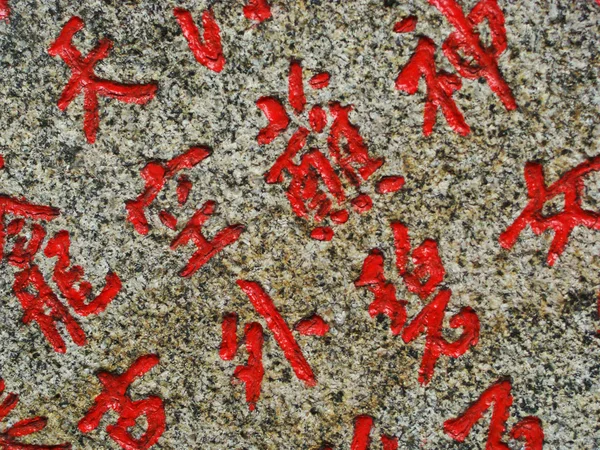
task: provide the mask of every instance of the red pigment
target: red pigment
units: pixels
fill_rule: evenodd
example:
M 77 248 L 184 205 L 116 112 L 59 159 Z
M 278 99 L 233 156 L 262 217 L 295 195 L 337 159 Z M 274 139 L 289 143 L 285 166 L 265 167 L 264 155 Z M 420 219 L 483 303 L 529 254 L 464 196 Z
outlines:
M 71 70 L 72 74 L 58 101 L 58 106 L 63 112 L 75 98 L 83 92 L 84 98 L 84 132 L 89 143 L 94 143 L 99 126 L 99 106 L 98 95 L 113 98 L 123 102 L 140 104 L 144 104 L 153 99 L 158 88 L 157 83 L 139 84 L 125 84 L 99 78 L 94 72 L 94 68 L 97 63 L 107 57 L 113 45 L 112 41 L 105 38 L 101 39 L 96 47 L 84 58 L 74 45 L 72 41 L 75 34 L 84 28 L 84 21 L 78 17 L 72 17 L 64 26 L 58 38 L 53 42 L 47 52 L 52 56 L 59 56 Z
M 328 140 L 328 145 L 330 154 L 334 160 L 341 168 L 347 178 L 356 186 L 360 185 L 361 180 L 367 180 L 384 162 L 384 158 L 373 159 L 369 156 L 368 149 L 359 131 L 359 127 L 351 123 L 348 116 L 352 109 L 352 105 L 344 106 L 337 102 L 334 102 L 329 105 L 330 112 L 334 119 L 332 123 Z M 342 145 L 342 137 L 345 141 L 345 145 Z
M 27 237 L 21 236 L 17 237 L 12 249 L 6 256 L 8 263 L 19 268 L 24 268 L 28 267 L 33 263 L 33 259 L 41 247 L 41 245 L 46 235 L 46 231 L 41 225 L 34 223 L 31 227 L 31 237 L 28 242 Z M 19 226 L 16 227 L 13 234 L 13 227 L 11 226 L 14 221 L 7 227 L 7 236 L 11 237 L 18 234 L 21 230 L 24 223 L 21 219 L 17 219 Z
M 407 227 L 398 221 L 391 224 L 394 237 L 396 264 L 399 273 L 403 278 L 408 290 L 416 294 L 423 300 L 429 297 L 437 288 L 443 280 L 445 275 L 445 271 L 443 264 L 439 255 L 437 243 L 431 239 L 427 239 L 418 247 L 412 253 L 412 257 L 413 269 L 411 273 L 408 269 L 408 258 L 411 248 Z
M 65 329 L 71 337 L 76 345 L 81 346 L 86 345 L 86 339 L 84 331 L 69 312 L 66 307 L 62 305 L 45 280 L 37 265 L 33 265 L 15 274 L 13 291 L 17 297 L 24 311 L 22 320 L 25 325 L 33 321 L 37 322 L 42 332 L 55 351 L 61 353 L 66 353 L 66 345 L 58 330 L 57 323 L 62 322 Z
M 517 108 L 516 102 L 510 88 L 502 76 L 498 67 L 498 60 L 500 56 L 507 48 L 507 42 L 504 15 L 496 0 L 480 0 L 466 17 L 462 9 L 456 0 L 428 0 L 430 4 L 436 7 L 447 19 L 455 29 L 446 40 L 443 45 L 443 50 L 446 56 L 462 77 L 473 79 L 484 78 L 491 89 L 503 103 L 507 110 L 513 110 Z M 491 43 L 488 48 L 483 45 L 477 26 L 485 21 L 490 27 Z
M 322 89 L 328 87 L 330 82 L 330 74 L 327 72 L 323 72 L 313 76 L 309 81 L 309 85 L 314 89 L 319 90 L 317 89 Z
M 492 412 L 486 448 L 492 450 L 508 450 L 509 446 L 502 442 L 502 437 L 506 430 L 506 423 L 509 417 L 509 409 L 513 402 L 510 381 L 502 380 L 497 382 L 490 387 L 457 418 L 448 420 L 444 424 L 444 430 L 451 438 L 463 443 L 473 427 L 483 416 L 486 411 L 492 407 Z M 512 430 L 511 437 L 526 440 L 525 450 L 541 450 L 543 445 L 543 431 L 539 419 L 532 417 L 527 417 L 515 425 Z
M 395 33 L 409 33 L 415 31 L 418 20 L 416 16 L 408 16 L 395 24 L 393 29 Z
M 237 366 L 234 372 L 234 376 L 245 384 L 246 392 L 246 400 L 248 404 L 249 410 L 253 411 L 260 396 L 261 383 L 264 376 L 264 370 L 262 362 L 262 351 L 264 339 L 262 326 L 258 322 L 253 322 L 245 326 L 245 334 L 246 348 L 249 355 L 246 366 Z
M 547 264 L 552 267 L 566 247 L 570 234 L 576 226 L 582 226 L 596 230 L 600 229 L 600 213 L 582 208 L 582 200 L 585 188 L 583 178 L 590 173 L 600 170 L 600 155 L 584 162 L 567 172 L 558 180 L 547 188 L 542 165 L 535 162 L 528 162 L 525 166 L 524 176 L 527 187 L 529 202 L 517 219 L 499 236 L 499 243 L 506 249 L 512 249 L 523 229 L 529 226 L 535 234 L 539 235 L 549 229 L 554 230 L 554 236 L 547 257 Z M 543 212 L 544 204 L 549 201 L 564 194 L 564 207 L 562 211 L 546 216 Z
M 383 450 L 397 450 L 398 448 L 398 438 L 385 435 L 381 436 L 382 447 L 383 445 Z
M 30 435 L 43 430 L 47 424 L 47 418 L 40 416 L 21 420 L 6 428 L 0 435 L 0 447 L 5 450 L 35 450 L 33 449 L 46 450 L 71 449 L 71 444 L 67 443 L 56 445 L 46 445 L 24 444 L 18 442 L 17 438 Z M 19 395 L 9 392 L 0 405 L 0 423 L 9 415 L 11 411 L 17 407 L 19 400 Z M 4 380 L 0 378 L 0 396 L 5 392 L 5 384 Z
M 172 214 L 166 211 L 161 211 L 159 214 L 159 218 L 162 223 L 167 227 L 173 230 L 175 230 L 178 222 L 176 217 Z
M 82 279 L 85 274 L 83 267 L 77 265 L 71 267 L 70 250 L 70 237 L 68 231 L 62 230 L 49 240 L 44 251 L 45 255 L 50 258 L 57 257 L 56 264 L 54 268 L 53 279 L 62 294 L 77 314 L 84 316 L 102 313 L 118 294 L 122 286 L 121 281 L 117 274 L 110 272 L 105 277 L 106 283 L 101 292 L 93 299 L 86 303 L 92 293 L 92 284 Z
M 400 176 L 385 176 L 380 179 L 377 184 L 376 188 L 376 192 L 379 194 L 393 193 L 398 191 L 404 186 L 405 182 L 404 177 Z
M 8 19 L 10 15 L 10 10 L 8 2 L 8 0 L 0 0 L 0 20 L 8 20 Z
M 309 112 L 309 123 L 313 131 L 317 133 L 321 133 L 327 125 L 327 115 L 324 109 L 318 105 L 313 106 Z
M 354 209 L 357 213 L 361 214 L 368 211 L 372 208 L 373 204 L 372 199 L 366 194 L 361 194 L 353 199 L 351 203 Z
M 428 384 L 433 376 L 435 365 L 441 355 L 457 358 L 465 353 L 470 347 L 475 346 L 478 342 L 480 330 L 480 323 L 477 315 L 473 309 L 469 307 L 463 308 L 450 319 L 450 328 L 462 328 L 463 332 L 455 342 L 449 342 L 443 337 L 442 328 L 447 306 L 451 296 L 451 290 L 441 290 L 404 329 L 401 337 L 405 343 L 409 343 L 416 339 L 420 334 L 425 334 L 425 347 L 419 374 L 419 382 L 424 385 Z
M 315 314 L 310 317 L 303 319 L 296 324 L 294 328 L 297 331 L 302 335 L 309 336 L 323 336 L 329 332 L 330 328 L 328 324 L 320 316 Z
M 368 310 L 371 317 L 373 318 L 379 315 L 387 315 L 390 319 L 390 327 L 393 335 L 399 335 L 407 319 L 406 307 L 407 301 L 397 299 L 395 286 L 387 281 L 384 274 L 384 254 L 378 249 L 373 249 L 364 261 L 362 270 L 360 276 L 354 283 L 356 287 L 366 287 L 373 293 L 375 297 Z
M 340 210 L 330 213 L 330 218 L 333 223 L 338 224 L 342 224 L 346 223 L 349 218 L 349 214 L 347 210 Z
M 270 6 L 267 0 L 248 0 L 248 2 L 243 8 L 243 13 L 246 18 L 250 20 L 258 22 L 262 22 L 272 17 Z
M 126 208 L 128 212 L 127 221 L 133 224 L 136 231 L 141 234 L 146 235 L 150 229 L 145 213 L 145 209 L 149 207 L 163 188 L 166 182 L 171 179 L 181 171 L 185 169 L 190 169 L 194 167 L 210 155 L 210 150 L 205 147 L 192 147 L 182 154 L 166 162 L 153 161 L 147 164 L 141 171 L 141 175 L 145 182 L 144 191 L 134 200 L 126 201 Z M 186 200 L 190 187 L 179 188 L 178 182 L 178 199 L 181 204 L 184 194 Z M 181 194 L 179 190 L 183 190 Z
M 356 417 L 354 423 L 354 431 L 353 438 L 350 449 L 353 450 L 368 450 L 370 443 L 370 432 L 374 422 L 373 418 L 367 415 L 361 415 Z
M 0 157 L 0 169 L 4 169 L 5 165 L 5 161 L 3 156 L 1 154 Z M 0 19 L 1 21 L 1 17 L 0 15 Z
M 185 175 L 180 175 L 177 180 L 177 186 L 176 190 L 177 194 L 178 202 L 180 205 L 184 205 L 186 203 L 193 185 L 190 179 Z
M 226 247 L 237 241 L 244 230 L 244 226 L 239 224 L 229 226 L 220 230 L 211 241 L 207 240 L 202 233 L 202 227 L 214 212 L 215 206 L 215 201 L 207 201 L 192 217 L 181 231 L 173 240 L 170 247 L 174 250 L 181 246 L 191 243 L 197 247 L 197 251 L 190 257 L 187 264 L 180 272 L 180 276 L 185 277 L 191 276 L 212 258 Z
M 126 395 L 126 391 L 135 379 L 141 377 L 159 363 L 159 356 L 151 354 L 139 357 L 123 375 L 115 375 L 108 372 L 100 372 L 97 376 L 103 386 L 103 391 L 95 398 L 93 406 L 79 422 L 78 427 L 81 432 L 88 433 L 96 429 L 105 414 L 111 409 L 120 415 L 115 425 L 107 425 L 106 430 L 111 438 L 123 448 L 129 450 L 146 450 L 153 446 L 164 432 L 166 424 L 163 400 L 158 397 L 151 396 L 141 400 L 134 401 Z M 136 425 L 136 420 L 144 415 L 147 422 L 147 430 L 136 440 L 127 430 Z
M 434 58 L 436 47 L 434 43 L 429 37 L 421 37 L 416 48 L 415 52 L 399 74 L 395 83 L 396 89 L 412 95 L 417 93 L 420 78 L 424 76 L 427 91 L 424 114 L 423 132 L 425 136 L 431 135 L 435 124 L 438 107 L 441 109 L 450 127 L 456 132 L 464 136 L 470 133 L 470 128 L 466 123 L 462 114 L 452 97 L 453 93 L 461 89 L 462 85 L 461 79 L 456 75 L 441 71 L 437 71 Z
M 295 113 L 299 114 L 303 111 L 306 104 L 306 98 L 304 93 L 302 73 L 302 67 L 300 62 L 296 60 L 293 60 L 290 65 L 288 79 L 288 96 L 290 105 L 294 108 Z
M 236 313 L 230 313 L 224 316 L 222 324 L 222 339 L 219 352 L 220 358 L 223 360 L 228 361 L 233 359 L 237 351 L 237 325 L 238 317 Z
M 312 239 L 322 241 L 331 241 L 334 235 L 334 232 L 331 227 L 317 227 L 312 231 L 310 235 Z
M 268 125 L 260 130 L 256 141 L 261 145 L 269 144 L 283 132 L 287 129 L 290 121 L 285 109 L 279 100 L 273 97 L 261 97 L 256 103 L 256 104 L 264 114 L 269 123 Z
M 205 10 L 202 15 L 202 22 L 204 30 L 203 39 L 200 38 L 199 31 L 193 20 L 191 13 L 184 9 L 176 7 L 173 11 L 175 17 L 182 31 L 195 58 L 198 62 L 214 72 L 221 72 L 225 63 L 225 59 L 223 55 L 220 32 L 220 29 L 211 10 Z
M 283 351 L 286 358 L 290 363 L 297 377 L 309 386 L 315 386 L 317 382 L 312 370 L 305 358 L 291 331 L 280 314 L 275 307 L 272 300 L 257 282 L 238 280 L 237 284 L 243 290 L 258 313 L 263 317 L 274 336 L 276 341 Z

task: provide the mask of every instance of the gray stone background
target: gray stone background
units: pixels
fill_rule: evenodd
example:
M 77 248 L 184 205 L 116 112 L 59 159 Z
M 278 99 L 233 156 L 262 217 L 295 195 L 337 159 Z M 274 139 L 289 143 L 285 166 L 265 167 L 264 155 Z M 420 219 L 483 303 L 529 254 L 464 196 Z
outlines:
M 500 248 L 497 238 L 527 204 L 522 166 L 531 159 L 543 162 L 548 182 L 597 153 L 600 93 L 598 87 L 600 7 L 592 0 L 566 1 L 500 0 L 506 19 L 508 46 L 499 63 L 520 109 L 508 113 L 486 84 L 463 79 L 463 89 L 454 96 L 473 132 L 465 139 L 450 130 L 441 114 L 431 138 L 421 134 L 425 86 L 413 97 L 394 91 L 394 79 L 415 48 L 419 33 L 430 37 L 440 46 L 451 29 L 445 18 L 424 0 L 272 1 L 273 19 L 256 26 L 242 16 L 243 1 L 55 1 L 11 0 L 11 22 L 0 24 L 0 148 L 7 166 L 0 174 L 3 193 L 60 208 L 61 216 L 47 226 L 48 234 L 64 228 L 71 232 L 73 263 L 82 265 L 94 286 L 102 285 L 110 267 L 123 279 L 123 290 L 103 314 L 78 319 L 90 341 L 83 349 L 70 344 L 65 355 L 53 352 L 36 324 L 23 326 L 21 305 L 11 291 L 14 271 L 5 261 L 1 274 L 0 374 L 22 400 L 8 421 L 46 414 L 49 426 L 29 440 L 36 443 L 72 442 L 74 449 L 118 449 L 103 429 L 117 417 L 109 413 L 97 430 L 84 436 L 76 426 L 101 388 L 94 373 L 101 369 L 122 373 L 139 355 L 156 352 L 162 363 L 130 387 L 133 399 L 159 394 L 166 403 L 167 429 L 155 449 L 317 449 L 324 441 L 349 449 L 353 417 L 368 413 L 376 419 L 372 448 L 380 448 L 379 434 L 398 435 L 402 449 L 484 449 L 490 415 L 476 426 L 463 445 L 443 434 L 442 422 L 459 414 L 499 377 L 512 376 L 514 402 L 507 428 L 529 414 L 542 419 L 548 449 L 600 449 L 600 351 L 595 297 L 600 283 L 598 232 L 576 228 L 562 257 L 552 269 L 544 263 L 552 233 L 537 237 L 526 229 L 511 252 Z M 361 216 L 353 215 L 328 244 L 309 239 L 310 224 L 293 216 L 281 185 L 266 185 L 262 176 L 280 153 L 296 125 L 269 146 L 258 146 L 255 135 L 266 122 L 254 102 L 263 95 L 286 96 L 289 59 L 300 58 L 307 72 L 325 70 L 333 75 L 329 89 L 307 92 L 309 104 L 339 101 L 356 105 L 350 119 L 359 126 L 372 154 L 387 158 L 378 175 L 404 175 L 407 184 L 398 194 L 374 197 L 374 209 Z M 372 320 L 366 311 L 372 295 L 352 285 L 370 248 L 385 250 L 388 278 L 396 283 L 399 297 L 408 300 L 409 318 L 419 311 L 422 302 L 406 290 L 393 267 L 391 220 L 407 223 L 415 245 L 427 238 L 437 239 L 447 272 L 445 285 L 454 291 L 448 316 L 467 304 L 476 310 L 481 320 L 480 344 L 456 360 L 441 356 L 429 387 L 417 384 L 424 338 L 408 345 L 391 336 L 387 320 Z M 209 236 L 227 224 L 242 223 L 248 227 L 238 243 L 219 254 L 189 280 L 176 275 L 194 249 L 168 250 L 173 234 L 159 223 L 153 207 L 151 234 L 141 237 L 126 220 L 124 202 L 140 194 L 143 184 L 138 172 L 151 158 L 168 159 L 197 144 L 211 146 L 213 155 L 188 173 L 195 185 L 182 217 L 189 217 L 205 200 L 215 199 L 219 209 L 204 229 Z M 236 310 L 242 323 L 260 319 L 234 281 L 239 278 L 260 281 L 290 325 L 316 311 L 330 321 L 332 332 L 324 338 L 297 337 L 320 382 L 312 390 L 301 385 L 270 333 L 265 333 L 263 392 L 255 412 L 248 412 L 243 385 L 231 385 L 234 367 L 247 359 L 242 351 L 232 363 L 218 359 L 221 315 Z M 97 66 L 97 75 L 118 81 L 159 83 L 158 97 L 143 107 L 101 98 L 101 125 L 95 145 L 85 142 L 81 96 L 62 114 L 55 104 L 71 73 L 62 60 L 48 56 L 47 48 L 73 14 L 85 19 L 86 27 L 74 40 L 85 55 L 103 35 L 115 40 L 112 54 Z M 171 12 L 175 6 L 190 9 L 199 24 L 202 11 L 210 5 L 221 28 L 226 65 L 221 75 L 210 71 L 195 60 Z M 415 34 L 395 35 L 392 24 L 410 13 L 420 18 Z M 588 177 L 586 205 L 599 205 L 600 176 Z M 175 206 L 173 183 L 156 205 Z M 48 280 L 53 266 L 47 258 L 37 258 Z M 437 67 L 453 71 L 439 49 Z M 462 0 L 466 12 L 476 1 Z M 374 193 L 374 182 L 368 182 L 364 190 Z

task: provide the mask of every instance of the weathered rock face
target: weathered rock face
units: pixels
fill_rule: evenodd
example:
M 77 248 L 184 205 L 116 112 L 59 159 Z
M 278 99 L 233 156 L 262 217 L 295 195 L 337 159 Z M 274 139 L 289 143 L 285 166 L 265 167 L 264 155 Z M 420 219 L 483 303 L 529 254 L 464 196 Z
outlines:
M 399 449 L 484 448 L 488 436 L 489 412 L 460 444 L 444 421 L 458 417 L 485 392 L 497 393 L 496 406 L 508 402 L 507 385 L 514 400 L 507 412 L 506 433 L 498 422 L 495 436 L 513 448 L 524 448 L 517 424 L 529 415 L 540 419 L 547 449 L 600 449 L 600 349 L 597 301 L 600 247 L 595 216 L 568 218 L 574 227 L 554 265 L 546 262 L 554 230 L 536 236 L 529 225 L 504 249 L 498 239 L 528 205 L 525 164 L 540 163 L 547 186 L 589 161 L 589 172 L 551 199 L 541 203 L 545 217 L 577 209 L 576 187 L 585 208 L 596 209 L 600 198 L 594 157 L 598 154 L 600 6 L 593 1 L 557 2 L 498 0 L 505 22 L 507 47 L 504 52 L 484 19 L 478 28 L 489 59 L 496 64 L 518 107 L 510 111 L 508 97 L 495 94 L 486 79 L 458 74 L 441 47 L 454 30 L 438 1 L 329 0 L 270 1 L 272 17 L 259 23 L 260 11 L 243 12 L 245 1 L 9 1 L 10 18 L 0 23 L 0 150 L 6 163 L 0 173 L 7 237 L 0 281 L 2 289 L 0 371 L 8 392 L 20 393 L 19 404 L 4 423 L 36 416 L 49 418 L 44 430 L 16 440 L 40 444 L 71 443 L 74 449 L 121 449 L 105 428 L 120 417 L 114 411 L 84 433 L 80 424 L 103 389 L 97 373 L 123 374 L 143 355 L 158 355 L 159 362 L 133 381 L 127 393 L 134 401 L 155 397 L 165 415 L 165 429 L 153 449 L 316 449 L 328 442 L 336 448 L 360 448 L 360 426 L 370 430 L 362 415 L 372 416 L 371 448 L 380 448 L 380 435 L 397 436 Z M 421 300 L 398 270 L 392 223 L 405 224 L 413 251 L 427 239 L 424 261 L 431 261 L 434 240 L 445 274 Z M 72 74 L 73 53 L 47 52 L 74 15 L 86 25 L 72 37 L 83 58 L 105 37 L 113 41 L 113 48 L 87 77 L 63 112 L 56 105 Z M 36 270 L 78 326 L 56 325 L 66 350 L 45 336 L 35 318 L 24 324 L 24 305 L 37 295 L 30 275 Z M 434 99 L 423 78 L 414 96 L 394 84 L 421 42 L 428 44 L 438 70 L 447 71 Z M 204 25 L 219 35 L 225 62 L 220 72 L 214 35 L 209 35 L 204 65 L 195 58 L 172 9 L 188 10 L 203 37 L 202 14 L 210 6 L 214 21 Z M 315 174 L 325 175 L 318 188 L 350 215 L 346 223 L 333 214 L 319 224 L 296 215 L 292 200 L 307 200 Z M 77 293 L 70 292 L 69 270 L 80 264 L 97 297 L 111 272 L 118 275 L 104 310 L 77 306 Z M 230 225 L 221 248 L 200 248 L 200 264 L 179 275 L 197 249 L 190 240 L 172 251 L 169 246 L 199 209 L 196 218 L 208 240 Z M 147 174 L 166 183 L 146 211 L 149 233 L 137 232 L 125 205 L 145 191 L 141 170 L 154 160 Z M 303 133 L 307 140 L 294 162 L 311 153 L 314 172 L 289 166 L 267 184 L 264 176 Z M 261 351 L 264 375 L 254 410 L 246 403 L 246 383 L 231 383 L 238 365 L 259 371 Z M 440 329 L 430 318 L 428 332 L 418 333 L 418 314 L 448 289 L 452 291 Z M 227 361 L 220 357 L 223 316 L 237 313 L 237 352 Z M 397 335 L 392 334 L 389 316 L 370 317 L 369 305 L 395 287 Z M 323 336 L 305 335 L 292 326 L 315 313 L 330 327 Z M 268 121 L 255 102 L 271 96 L 276 120 L 271 139 L 256 139 Z M 47 233 L 36 254 L 19 253 L 18 234 L 34 242 L 36 224 Z M 386 284 L 379 275 L 356 287 L 366 257 L 371 253 L 374 272 L 382 258 Z M 424 357 L 438 342 L 441 350 L 428 383 L 418 373 Z M 192 147 L 210 148 L 210 157 L 179 164 L 169 162 Z M 99 78 L 137 85 L 155 83 L 159 90 L 116 92 L 121 88 L 98 83 Z M 378 181 L 385 176 L 402 176 L 405 184 L 396 192 L 378 193 Z M 363 154 L 345 167 L 328 149 L 340 128 L 340 154 Z M 431 135 L 423 136 L 424 108 L 440 105 Z M 271 300 L 247 295 L 236 280 L 256 281 Z M 453 356 L 436 332 L 453 343 L 466 329 L 470 340 Z M 32 218 L 29 208 L 10 201 L 24 197 L 32 204 L 58 208 Z M 93 142 L 95 87 L 117 99 L 100 95 L 97 133 Z M 332 227 L 331 241 L 310 238 L 319 226 Z M 444 110 L 454 102 L 470 133 Z M 260 347 L 260 330 L 244 335 L 245 326 L 256 321 L 263 328 L 264 344 Z M 479 61 L 457 36 L 457 54 Z M 292 78 L 294 96 L 288 97 L 290 62 L 302 68 Z M 394 24 L 411 15 L 418 21 L 403 24 L 404 33 L 394 33 Z M 347 123 L 335 103 L 354 106 Z M 71 260 L 65 262 L 65 234 L 58 231 L 69 231 Z M 177 201 L 188 185 L 183 173 L 193 185 L 186 203 Z M 467 15 L 478 2 L 461 0 L 457 2 Z M 366 166 L 365 147 L 373 171 L 365 177 L 357 169 Z M 138 439 L 147 426 L 141 418 L 132 435 Z M 501 36 L 501 21 L 496 14 L 490 21 Z M 9 222 L 25 214 L 25 227 Z M 408 257 L 408 272 L 420 267 Z M 317 383 L 304 371 L 308 365 Z

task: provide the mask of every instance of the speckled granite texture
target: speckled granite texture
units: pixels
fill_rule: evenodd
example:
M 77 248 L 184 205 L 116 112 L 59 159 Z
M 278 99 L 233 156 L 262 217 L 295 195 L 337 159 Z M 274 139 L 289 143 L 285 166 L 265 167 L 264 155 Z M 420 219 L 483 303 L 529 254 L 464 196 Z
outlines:
M 542 162 L 549 182 L 598 152 L 600 6 L 591 0 L 565 1 L 499 0 L 506 17 L 508 49 L 500 58 L 500 67 L 520 107 L 509 113 L 485 83 L 465 79 L 455 98 L 473 132 L 465 138 L 453 133 L 440 113 L 433 134 L 428 139 L 422 135 L 424 84 L 414 97 L 395 91 L 393 81 L 416 47 L 418 34 L 430 36 L 439 46 L 452 30 L 444 17 L 424 0 L 272 1 L 273 18 L 256 26 L 242 15 L 243 1 L 11 0 L 11 21 L 0 23 L 0 150 L 7 163 L 0 175 L 1 193 L 60 208 L 61 216 L 46 226 L 48 233 L 69 229 L 73 263 L 82 265 L 94 286 L 102 285 L 109 267 L 123 279 L 123 290 L 103 314 L 78 319 L 88 336 L 88 346 L 76 348 L 67 336 L 67 354 L 54 353 L 36 324 L 23 325 L 21 306 L 12 291 L 14 268 L 3 262 L 1 274 L 0 373 L 10 392 L 20 393 L 20 403 L 10 419 L 47 415 L 48 426 L 29 440 L 36 443 L 72 442 L 74 449 L 119 449 L 104 429 L 118 417 L 109 413 L 96 431 L 83 435 L 76 426 L 102 388 L 95 375 L 100 370 L 123 372 L 140 354 L 159 353 L 162 362 L 129 389 L 134 400 L 154 393 L 164 399 L 167 425 L 156 449 L 317 449 L 326 441 L 341 449 L 350 448 L 353 418 L 362 413 L 375 417 L 372 448 L 380 449 L 379 434 L 398 435 L 400 449 L 484 449 L 489 413 L 461 445 L 443 434 L 443 421 L 456 416 L 500 377 L 512 377 L 514 399 L 507 429 L 529 414 L 542 419 L 548 449 L 600 449 L 600 342 L 596 300 L 600 279 L 598 231 L 576 228 L 563 255 L 552 268 L 545 261 L 552 233 L 536 236 L 528 228 L 510 252 L 500 247 L 497 237 L 523 209 L 528 198 L 522 171 L 527 160 Z M 282 152 L 295 125 L 270 145 L 258 146 L 255 135 L 267 123 L 254 102 L 266 94 L 285 99 L 290 59 L 301 59 L 307 72 L 329 71 L 331 86 L 319 92 L 307 90 L 308 104 L 338 101 L 355 105 L 350 120 L 358 125 L 372 155 L 387 158 L 379 175 L 403 175 L 407 185 L 395 195 L 374 196 L 374 209 L 338 228 L 331 243 L 310 240 L 310 223 L 293 216 L 282 184 L 267 185 L 262 176 Z M 424 340 L 407 345 L 390 333 L 388 320 L 371 320 L 367 311 L 372 295 L 353 286 L 368 251 L 376 246 L 385 252 L 388 278 L 394 282 L 411 318 L 421 308 L 419 297 L 408 292 L 393 267 L 393 240 L 389 224 L 394 220 L 405 222 L 416 245 L 428 237 L 437 241 L 447 273 L 444 283 L 453 293 L 449 314 L 471 305 L 481 320 L 480 344 L 456 360 L 441 356 L 431 383 L 424 388 L 416 381 Z M 217 212 L 204 229 L 209 236 L 227 224 L 245 223 L 243 235 L 188 280 L 177 275 L 193 249 L 168 250 L 173 233 L 161 225 L 153 206 L 151 234 L 141 237 L 126 220 L 125 201 L 136 197 L 144 187 L 138 171 L 151 159 L 169 159 L 193 145 L 211 146 L 214 154 L 188 174 L 195 185 L 183 215 L 188 218 L 206 199 L 217 201 Z M 222 314 L 237 311 L 241 322 L 262 321 L 236 283 L 238 278 L 260 281 L 290 325 L 317 311 L 332 325 L 325 338 L 297 337 L 319 381 L 314 389 L 303 386 L 265 326 L 265 377 L 256 411 L 248 411 L 242 385 L 230 383 L 235 366 L 246 361 L 243 351 L 232 363 L 219 359 Z M 61 59 L 48 56 L 47 48 L 73 14 L 81 17 L 87 26 L 74 40 L 85 55 L 103 35 L 114 40 L 114 50 L 97 68 L 98 75 L 118 81 L 159 83 L 157 98 L 142 107 L 101 98 L 98 142 L 88 145 L 82 132 L 83 112 L 81 96 L 63 114 L 55 104 L 71 73 Z M 196 62 L 171 12 L 174 7 L 189 8 L 197 22 L 210 5 L 221 29 L 226 68 L 218 75 Z M 587 178 L 585 205 L 599 206 L 600 176 Z M 393 24 L 409 14 L 419 17 L 416 33 L 394 34 Z M 176 203 L 172 184 L 157 205 Z M 437 67 L 453 71 L 438 47 Z M 39 265 L 49 279 L 53 264 L 40 257 Z M 310 145 L 326 149 L 325 138 Z M 476 2 L 460 1 L 467 12 Z M 374 183 L 369 181 L 364 192 L 374 193 Z M 510 441 L 510 449 L 521 449 L 519 441 Z

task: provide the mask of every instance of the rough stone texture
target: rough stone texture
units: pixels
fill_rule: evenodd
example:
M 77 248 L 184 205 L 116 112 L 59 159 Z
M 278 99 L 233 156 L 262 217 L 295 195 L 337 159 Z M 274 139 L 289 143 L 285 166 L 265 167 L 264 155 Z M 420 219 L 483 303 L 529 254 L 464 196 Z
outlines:
M 273 19 L 254 27 L 242 14 L 243 1 L 52 1 L 12 0 L 10 23 L 0 23 L 0 144 L 7 166 L 0 174 L 3 193 L 60 208 L 61 216 L 47 226 L 49 234 L 62 228 L 71 231 L 73 262 L 83 266 L 94 286 L 101 285 L 109 267 L 123 278 L 123 291 L 102 315 L 79 319 L 90 343 L 81 349 L 70 343 L 66 355 L 54 353 L 35 324 L 23 326 L 21 305 L 12 293 L 13 268 L 3 262 L 0 370 L 9 391 L 22 395 L 12 419 L 46 414 L 50 424 L 30 440 L 36 443 L 72 442 L 75 449 L 118 449 L 103 429 L 117 417 L 109 414 L 97 430 L 84 436 L 76 425 L 101 389 L 95 374 L 100 369 L 122 372 L 140 355 L 156 351 L 162 363 L 131 387 L 133 399 L 156 393 L 166 401 L 167 429 L 155 449 L 314 449 L 326 441 L 349 449 L 353 417 L 368 413 L 376 419 L 372 448 L 379 448 L 381 432 L 400 437 L 400 449 L 484 449 L 489 414 L 461 445 L 443 434 L 442 422 L 459 414 L 499 377 L 512 377 L 514 399 L 507 428 L 529 414 L 542 419 L 548 449 L 600 449 L 600 350 L 596 307 L 600 246 L 597 232 L 578 228 L 554 268 L 544 263 L 552 233 L 537 237 L 528 228 L 510 252 L 499 247 L 498 236 L 527 203 L 522 167 L 529 160 L 542 161 L 549 182 L 598 152 L 600 7 L 593 1 L 499 1 L 505 13 L 509 47 L 499 64 L 519 103 L 519 110 L 508 113 L 486 84 L 467 80 L 455 97 L 473 131 L 466 139 L 450 131 L 441 113 L 431 138 L 421 135 L 424 89 L 413 97 L 394 91 L 394 78 L 413 52 L 419 33 L 431 37 L 439 47 L 451 29 L 444 17 L 424 0 L 273 1 Z M 337 228 L 334 240 L 325 244 L 309 239 L 310 224 L 293 216 L 282 185 L 266 185 L 262 176 L 283 149 L 296 124 L 269 146 L 258 146 L 255 135 L 265 122 L 254 101 L 266 94 L 285 99 L 290 58 L 302 59 L 306 72 L 324 70 L 332 73 L 331 87 L 317 93 L 307 90 L 309 105 L 336 100 L 356 105 L 351 121 L 359 126 L 372 154 L 387 158 L 378 175 L 404 175 L 407 186 L 396 195 L 376 196 L 373 210 Z M 388 320 L 372 320 L 366 311 L 372 295 L 353 286 L 368 250 L 377 246 L 385 252 L 388 278 L 394 282 L 412 317 L 422 306 L 418 297 L 407 292 L 393 267 L 391 220 L 407 223 L 414 244 L 428 237 L 437 240 L 447 273 L 445 283 L 453 292 L 450 314 L 467 305 L 476 309 L 482 323 L 479 345 L 456 360 L 440 357 L 431 385 L 422 388 L 416 380 L 424 339 L 408 345 L 390 335 Z M 160 224 L 154 208 L 151 234 L 141 237 L 126 220 L 125 203 L 143 189 L 139 171 L 151 158 L 169 159 L 196 143 L 212 147 L 213 155 L 188 174 L 195 184 L 183 218 L 208 199 L 217 200 L 218 210 L 205 229 L 210 236 L 226 224 L 243 223 L 248 227 L 238 243 L 222 252 L 189 280 L 176 276 L 193 249 L 172 252 L 167 247 L 174 234 Z M 314 388 L 304 388 L 268 331 L 265 338 L 265 380 L 256 411 L 248 412 L 242 385 L 231 385 L 234 366 L 246 361 L 242 351 L 233 363 L 219 360 L 220 324 L 223 313 L 237 311 L 241 324 L 260 319 L 234 281 L 239 278 L 258 280 L 271 295 L 289 325 L 316 311 L 331 323 L 331 333 L 324 338 L 298 337 L 320 383 Z M 98 74 L 117 81 L 158 81 L 158 97 L 143 107 L 102 98 L 100 130 L 94 146 L 83 137 L 81 96 L 62 114 L 55 103 L 71 72 L 61 60 L 46 53 L 62 26 L 74 14 L 83 18 L 87 26 L 75 39 L 84 54 L 104 35 L 115 40 L 114 51 L 98 65 Z M 172 7 L 190 8 L 198 24 L 201 12 L 210 4 L 221 29 L 227 65 L 219 75 L 195 62 L 172 14 Z M 392 24 L 411 13 L 419 18 L 416 34 L 395 35 Z M 586 203 L 598 206 L 600 177 L 589 177 Z M 175 206 L 173 184 L 158 204 Z M 53 265 L 43 257 L 37 259 L 48 279 Z M 438 48 L 438 67 L 453 70 Z M 374 182 L 368 182 L 364 191 L 374 193 Z M 324 139 L 310 145 L 326 148 Z M 463 0 L 466 11 L 476 2 Z

